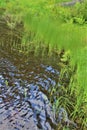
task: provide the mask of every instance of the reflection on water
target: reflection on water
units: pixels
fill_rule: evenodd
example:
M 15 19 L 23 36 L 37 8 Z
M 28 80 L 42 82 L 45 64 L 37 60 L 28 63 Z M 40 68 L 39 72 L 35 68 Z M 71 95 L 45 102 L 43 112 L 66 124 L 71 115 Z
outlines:
M 55 119 L 55 115 L 52 109 L 52 107 L 49 100 L 49 90 L 50 88 L 55 86 L 58 81 L 59 75 L 59 68 L 56 64 L 56 59 L 51 57 L 49 58 L 44 58 L 46 59 L 39 57 L 39 58 L 32 55 L 28 55 L 26 56 L 21 53 L 19 53 L 15 50 L 11 50 L 9 47 L 7 48 L 0 47 L 0 130 L 49 130 L 54 130 L 56 125 Z

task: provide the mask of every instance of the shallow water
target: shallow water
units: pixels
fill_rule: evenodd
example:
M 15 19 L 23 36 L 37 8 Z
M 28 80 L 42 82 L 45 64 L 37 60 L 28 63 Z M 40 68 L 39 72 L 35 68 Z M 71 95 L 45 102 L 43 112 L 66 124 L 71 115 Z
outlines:
M 55 112 L 54 114 L 52 107 L 52 106 L 49 100 L 50 92 L 51 88 L 55 86 L 58 82 L 60 69 L 56 62 L 58 60 L 53 57 L 49 57 L 44 58 L 40 57 L 36 57 L 33 55 L 25 55 L 15 50 L 17 49 L 12 49 L 9 47 L 2 47 L 1 45 L 0 50 L 0 130 L 50 130 L 54 130 L 56 126 Z

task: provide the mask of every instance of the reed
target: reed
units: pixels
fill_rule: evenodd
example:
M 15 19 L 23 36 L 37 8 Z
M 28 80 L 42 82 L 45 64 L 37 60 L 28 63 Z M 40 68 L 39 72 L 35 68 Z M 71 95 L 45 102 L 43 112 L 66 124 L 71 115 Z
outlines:
M 64 65 L 63 66 L 61 70 L 61 74 L 60 77 L 64 76 L 65 72 L 68 73 L 72 73 L 71 76 L 68 74 L 68 78 L 70 79 L 69 83 L 67 87 L 63 84 L 62 86 L 64 92 L 63 94 L 65 95 L 60 95 L 60 97 L 56 98 L 56 105 L 54 102 L 53 106 L 55 106 L 57 110 L 59 106 L 60 105 L 66 107 L 69 113 L 71 118 L 77 122 L 77 124 L 81 124 L 81 130 L 86 130 L 87 124 L 87 37 L 87 28 L 85 24 L 80 20 L 83 20 L 82 17 L 76 18 L 78 22 L 78 24 L 72 23 L 72 18 L 74 21 L 74 16 L 71 17 L 70 14 L 67 16 L 70 16 L 68 21 L 66 20 L 67 22 L 63 21 L 61 22 L 62 18 L 61 20 L 60 15 L 57 14 L 55 7 L 55 3 L 57 3 L 57 1 L 51 0 L 40 0 L 36 1 L 28 0 L 24 0 L 18 1 L 20 0 L 13 0 L 15 1 L 10 1 L 4 6 L 6 9 L 5 14 L 4 12 L 5 17 L 9 15 L 9 20 L 11 17 L 13 23 L 19 23 L 22 21 L 24 25 L 24 33 L 22 41 L 22 46 L 26 46 L 27 50 L 25 49 L 27 51 L 31 51 L 33 50 L 37 55 L 38 51 L 39 51 L 43 53 L 43 55 L 48 47 L 48 51 L 47 55 L 51 55 L 52 51 L 56 52 L 58 55 L 61 50 L 66 50 L 62 58 L 61 56 L 61 61 Z M 72 8 L 72 11 L 71 10 L 71 8 L 66 9 L 61 7 L 59 7 L 61 12 L 63 10 L 67 12 L 67 15 L 69 10 L 71 11 L 76 12 L 76 8 Z M 68 64 L 64 64 L 66 61 L 69 60 L 69 64 L 70 68 L 66 66 L 68 66 Z M 58 87 L 55 87 L 55 91 L 58 90 Z M 68 17 L 64 15 L 64 20 Z M 9 24 L 10 23 L 12 21 L 8 20 Z M 83 12 L 81 10 L 81 15 L 79 14 L 81 16 Z M 85 14 L 83 16 L 86 18 Z M 0 7 L 2 6 L 0 3 Z M 76 68 L 75 70 L 75 66 L 77 66 Z M 50 95 L 53 96 L 53 94 Z M 72 108 L 72 110 L 69 109 Z

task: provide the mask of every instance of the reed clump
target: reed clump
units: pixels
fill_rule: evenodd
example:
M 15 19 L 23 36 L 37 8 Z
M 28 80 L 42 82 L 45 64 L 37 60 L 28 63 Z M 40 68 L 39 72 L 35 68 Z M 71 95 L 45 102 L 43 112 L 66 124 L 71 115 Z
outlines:
M 59 6 L 55 6 L 57 2 L 53 0 L 40 0 L 36 1 L 28 0 L 20 0 L 22 1 L 17 0 L 11 1 L 9 0 L 8 2 L 4 1 L 4 5 L 0 3 L 0 8 L 4 7 L 5 8 L 5 12 L 3 14 L 6 20 L 7 20 L 7 24 L 9 28 L 14 29 L 16 24 L 22 22 L 24 27 L 22 40 L 21 45 L 22 46 L 27 48 L 26 51 L 34 51 L 36 55 L 40 49 L 43 54 L 44 55 L 46 51 L 48 56 L 52 54 L 53 50 L 56 54 L 61 54 L 62 50 L 65 52 L 60 59 L 61 59 L 61 66 L 62 66 L 60 78 L 60 84 L 62 85 L 61 89 L 63 89 L 62 94 L 59 94 L 58 98 L 55 91 L 60 91 L 58 86 L 55 87 L 51 92 L 51 96 L 50 100 L 54 98 L 51 97 L 55 95 L 56 99 L 56 100 L 53 104 L 57 111 L 60 105 L 67 109 L 68 112 L 70 117 L 73 120 L 77 123 L 80 130 L 86 130 L 87 128 L 87 37 L 87 26 L 86 28 L 87 20 L 87 0 L 85 0 L 82 4 L 78 3 L 73 7 L 67 7 L 69 8 Z M 66 83 L 68 78 L 68 83 L 64 84 L 63 85 L 64 76 L 66 76 L 66 78 L 65 79 Z M 9 16 L 10 20 L 6 18 Z M 65 129 L 67 128 L 62 128 Z

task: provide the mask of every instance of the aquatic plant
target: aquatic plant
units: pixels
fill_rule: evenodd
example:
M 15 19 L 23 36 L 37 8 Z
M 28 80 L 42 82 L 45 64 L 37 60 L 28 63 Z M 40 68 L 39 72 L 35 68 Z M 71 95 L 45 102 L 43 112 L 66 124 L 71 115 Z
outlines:
M 87 76 L 87 37 L 86 39 L 87 31 L 86 23 L 87 21 L 87 16 L 85 12 L 86 11 L 87 13 L 87 1 L 86 1 L 82 4 L 78 4 L 71 8 L 60 7 L 54 5 L 58 2 L 54 0 L 37 0 L 39 1 L 25 0 L 20 1 L 18 0 L 13 0 L 15 1 L 10 1 L 4 6 L 6 10 L 4 14 L 5 19 L 7 20 L 7 24 L 12 30 L 18 22 L 19 23 L 23 22 L 24 26 L 24 33 L 22 41 L 22 46 L 26 46 L 27 50 L 25 49 L 26 51 L 30 51 L 34 50 L 35 54 L 39 51 L 45 54 L 47 48 L 47 56 L 51 55 L 53 50 L 56 54 L 61 54 L 62 50 L 66 51 L 65 52 L 62 56 L 62 58 L 60 55 L 60 62 L 62 65 L 60 79 L 61 85 L 62 83 L 63 94 L 58 96 L 56 95 L 56 103 L 53 104 L 58 110 L 59 104 L 67 109 L 69 113 L 71 118 L 77 122 L 79 124 L 81 124 L 81 129 L 86 129 L 87 121 Z M 64 76 L 68 77 L 69 81 L 66 85 L 64 84 L 63 83 Z M 52 97 L 54 93 L 60 89 L 57 87 L 54 88 L 56 89 L 51 91 L 51 95 Z M 68 60 L 69 64 L 67 62 Z M 72 108 L 71 110 L 69 109 Z

